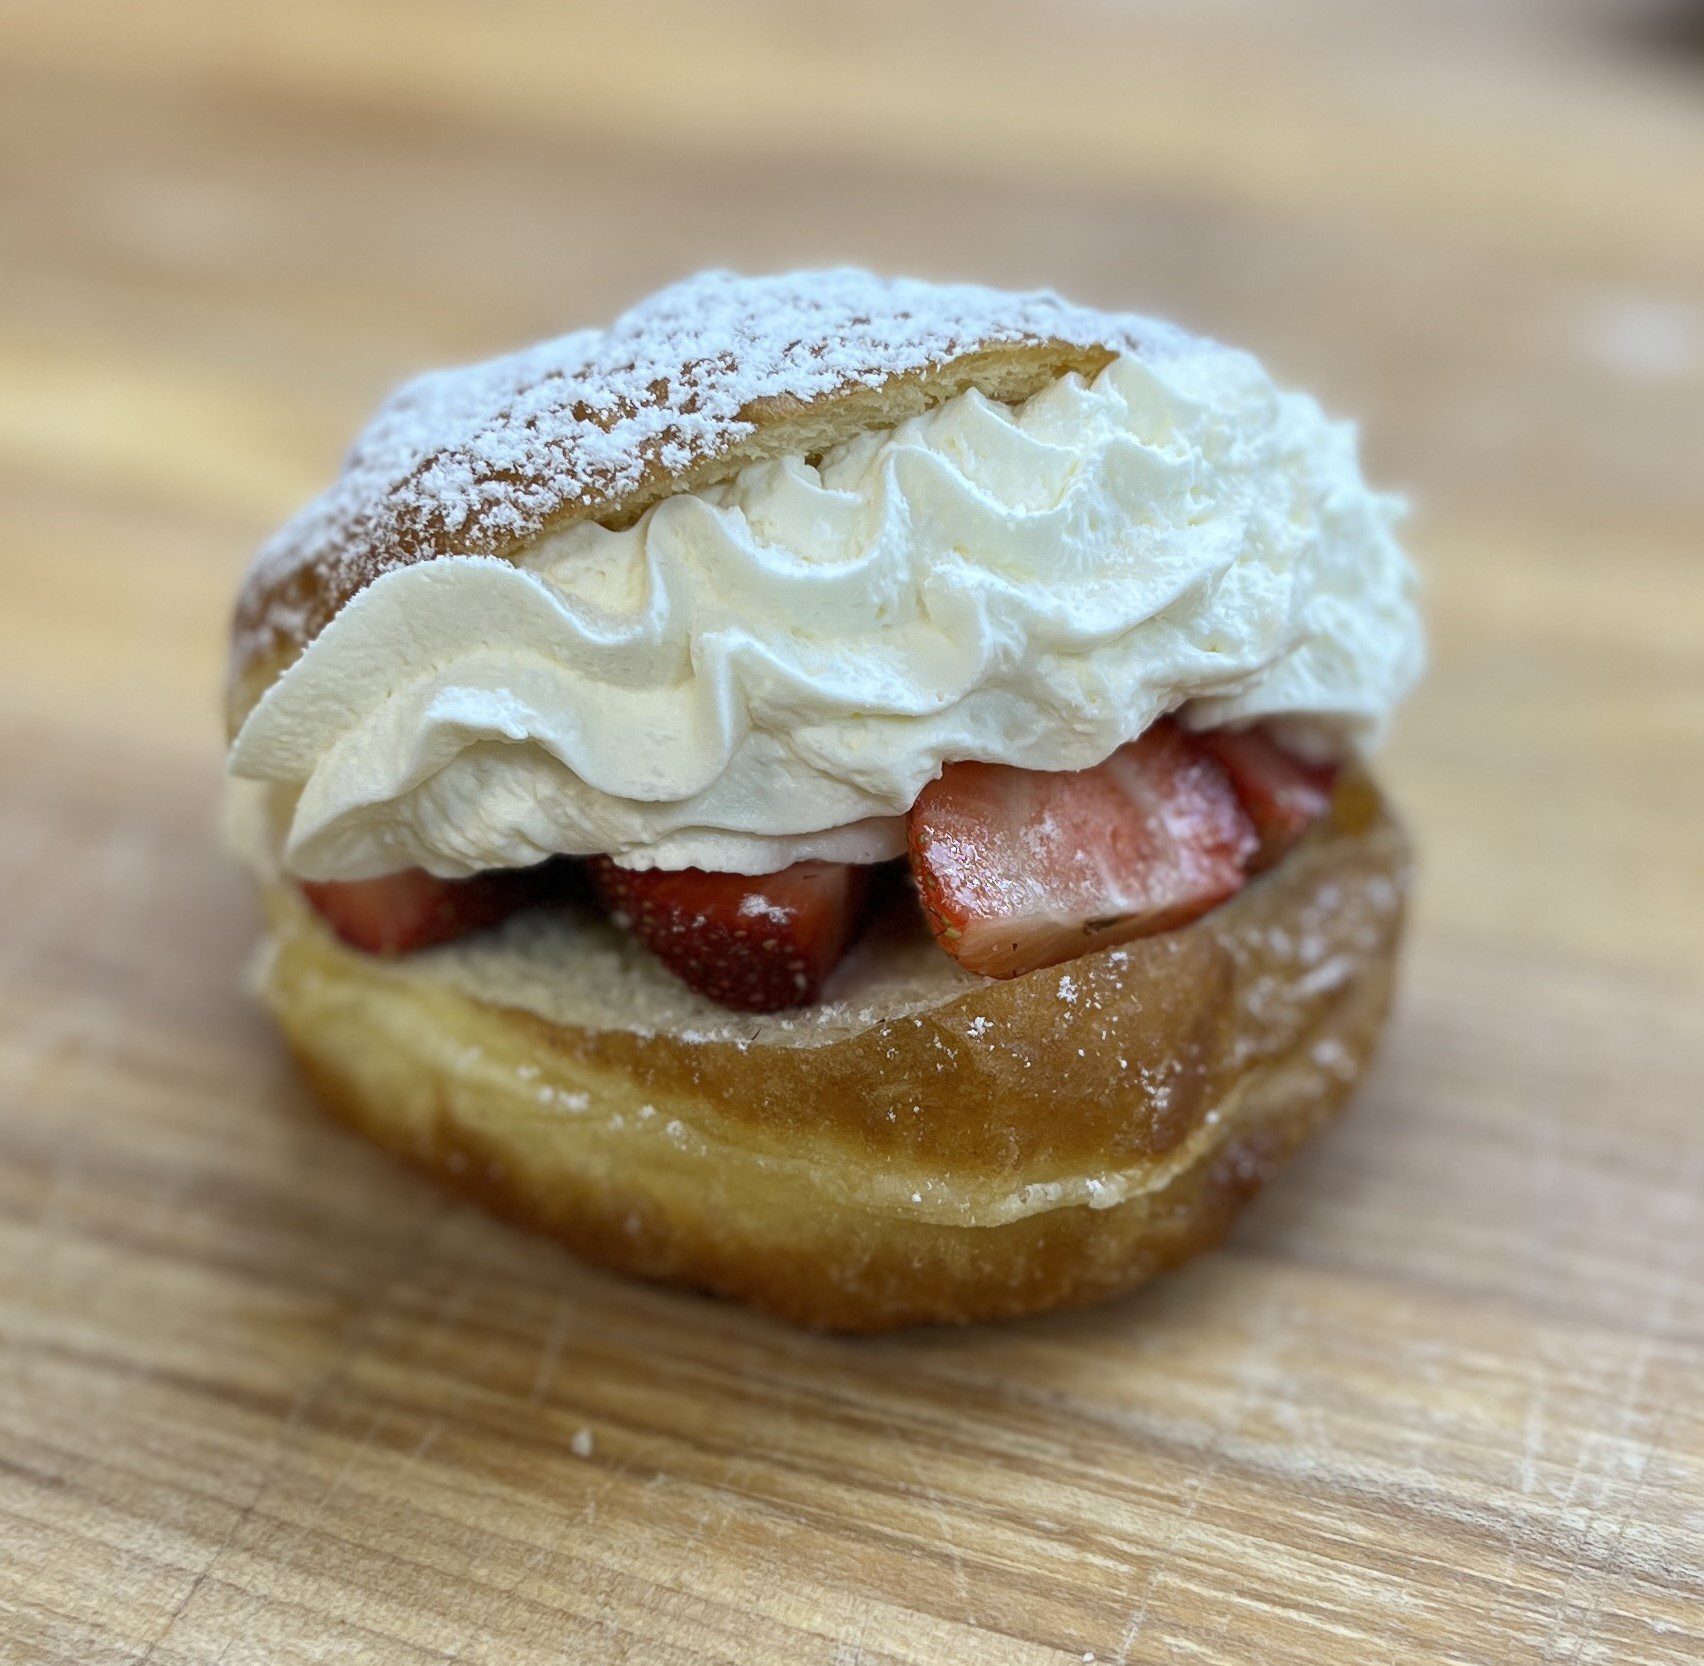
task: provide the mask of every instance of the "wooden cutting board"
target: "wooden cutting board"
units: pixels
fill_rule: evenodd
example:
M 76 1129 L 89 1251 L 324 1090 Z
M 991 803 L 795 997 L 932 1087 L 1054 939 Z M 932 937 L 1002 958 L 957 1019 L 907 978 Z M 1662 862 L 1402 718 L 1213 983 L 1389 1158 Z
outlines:
M 1676 1663 L 1704 1655 L 1704 866 L 1704 59 L 1679 7 L 1000 4 L 690 7 L 301 0 L 285 8 L 13 0 L 0 59 L 0 1185 L 0 1661 L 13 1665 L 716 1663 Z M 792 1333 L 725 1307 L 616 1281 L 454 1203 L 320 1120 L 238 986 L 255 910 L 214 841 L 221 631 L 243 553 L 321 481 L 372 400 L 403 372 L 601 318 L 656 283 L 713 260 L 761 269 L 838 256 L 1138 304 L 1245 343 L 1364 422 L 1371 469 L 1413 492 L 1435 662 L 1385 765 L 1424 861 L 1401 1013 L 1359 1108 L 1259 1203 L 1221 1253 L 1109 1309 L 1005 1327 L 851 1343 Z

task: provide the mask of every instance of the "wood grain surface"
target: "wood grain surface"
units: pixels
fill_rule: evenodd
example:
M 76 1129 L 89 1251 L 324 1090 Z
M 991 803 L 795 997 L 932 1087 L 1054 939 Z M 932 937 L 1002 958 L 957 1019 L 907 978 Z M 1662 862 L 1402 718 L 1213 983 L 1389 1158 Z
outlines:
M 1022 1662 L 1687 1663 L 1704 1655 L 1704 550 L 1704 28 L 1682 4 L 1110 4 L 615 4 L 11 0 L 0 35 L 0 1661 L 60 1665 Z M 213 837 L 225 610 L 246 550 L 322 481 L 371 402 L 402 373 L 602 318 L 657 283 L 711 261 L 763 269 L 831 258 L 1064 289 L 1164 313 L 1258 349 L 1282 376 L 1363 417 L 1371 469 L 1412 493 L 1436 653 L 1385 769 L 1418 834 L 1423 876 L 1400 1016 L 1360 1107 L 1255 1208 L 1223 1252 L 1110 1309 L 1008 1327 L 847 1344 L 604 1276 L 444 1198 L 319 1119 L 238 983 L 256 912 Z

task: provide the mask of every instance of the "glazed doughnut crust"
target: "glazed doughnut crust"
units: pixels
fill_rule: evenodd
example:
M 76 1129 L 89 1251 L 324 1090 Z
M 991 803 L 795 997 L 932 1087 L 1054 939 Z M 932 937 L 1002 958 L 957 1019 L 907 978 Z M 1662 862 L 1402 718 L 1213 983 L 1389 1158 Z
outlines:
M 1339 1110 L 1368 1062 L 1388 1001 L 1408 865 L 1404 839 L 1370 782 L 1353 774 L 1339 786 L 1330 815 L 1276 867 L 1195 924 L 1001 983 L 969 978 L 931 947 L 873 934 L 817 1007 L 786 1019 L 737 1019 L 678 989 L 602 921 L 572 912 L 517 920 L 494 937 L 389 962 L 341 946 L 286 886 L 268 894 L 273 934 L 260 976 L 264 996 L 325 1103 L 366 1135 L 501 1211 L 557 1235 L 587 1258 L 636 1274 L 732 1296 L 806 1325 L 852 1331 L 1016 1315 L 1106 1298 L 1211 1245 L 1290 1152 Z

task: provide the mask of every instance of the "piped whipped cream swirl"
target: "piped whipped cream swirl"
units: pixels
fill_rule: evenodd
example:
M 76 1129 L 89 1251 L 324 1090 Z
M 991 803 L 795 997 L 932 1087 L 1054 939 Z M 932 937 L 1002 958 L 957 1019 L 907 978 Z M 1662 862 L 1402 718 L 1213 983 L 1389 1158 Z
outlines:
M 1200 727 L 1282 718 L 1295 742 L 1324 753 L 1366 752 L 1419 671 L 1422 652 L 1412 573 L 1392 533 L 1398 506 L 1363 482 L 1352 427 L 1328 420 L 1309 397 L 1277 390 L 1253 358 L 1207 342 L 1154 362 L 1117 358 L 1090 383 L 1069 375 L 1014 410 L 970 392 L 887 431 L 866 434 L 820 457 L 754 465 L 729 483 L 662 501 L 623 531 L 583 524 L 537 541 L 518 562 L 452 557 L 391 571 L 354 598 L 256 705 L 233 746 L 231 772 L 295 791 L 281 860 L 302 878 L 367 878 L 415 865 L 449 877 L 566 854 L 610 853 L 626 865 L 768 871 L 808 857 L 877 861 L 903 849 L 903 814 L 946 761 L 971 758 L 1051 770 L 1089 767 L 1173 709 Z

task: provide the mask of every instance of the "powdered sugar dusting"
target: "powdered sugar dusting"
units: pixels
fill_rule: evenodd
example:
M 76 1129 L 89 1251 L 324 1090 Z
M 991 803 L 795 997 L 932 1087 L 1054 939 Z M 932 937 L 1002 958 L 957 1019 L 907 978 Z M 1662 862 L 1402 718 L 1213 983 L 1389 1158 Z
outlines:
M 1045 342 L 1156 354 L 1186 339 L 1170 325 L 1071 306 L 1050 292 L 1007 293 L 972 285 L 940 286 L 843 269 L 759 278 L 710 271 L 664 290 L 632 309 L 606 331 L 578 331 L 496 360 L 421 377 L 394 393 L 357 440 L 335 485 L 283 528 L 257 556 L 239 611 L 238 660 L 289 634 L 311 634 L 334 609 L 384 571 L 437 555 L 504 554 L 577 508 L 597 518 L 613 514 L 657 472 L 673 475 L 726 451 L 755 431 L 756 406 L 774 401 L 803 403 L 860 386 L 872 387 L 989 346 Z

